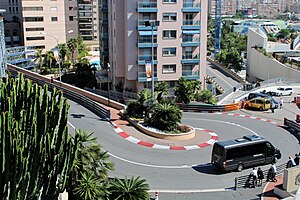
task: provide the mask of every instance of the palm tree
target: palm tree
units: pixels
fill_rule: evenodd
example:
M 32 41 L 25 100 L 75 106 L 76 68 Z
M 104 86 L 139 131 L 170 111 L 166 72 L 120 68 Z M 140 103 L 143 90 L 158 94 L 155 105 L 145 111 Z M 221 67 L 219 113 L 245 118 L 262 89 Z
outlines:
M 168 82 L 162 81 L 164 82 L 160 82 L 156 83 L 155 88 L 155 92 L 157 92 L 157 100 L 159 103 L 162 99 L 163 94 L 164 94 L 168 95 L 169 93 L 169 87 L 167 83 Z
M 73 63 L 74 61 L 74 56 L 75 52 L 78 47 L 78 42 L 76 38 L 71 38 L 69 41 L 68 39 L 67 46 L 71 53 L 71 59 Z
M 111 191 L 110 199 L 119 200 L 147 200 L 151 197 L 150 196 L 148 192 L 149 188 L 149 186 L 144 179 L 140 179 L 140 177 L 136 177 L 136 178 L 133 177 L 129 179 L 125 178 L 126 179 L 118 179 L 116 178 L 111 181 L 110 193 Z
M 38 69 L 41 70 L 43 63 L 44 60 L 43 57 L 42 49 L 38 49 L 35 55 L 36 56 L 35 63 L 36 64 Z
M 76 185 L 74 189 L 74 193 L 78 199 L 78 197 L 84 200 L 96 200 L 101 199 L 109 195 L 110 194 L 108 185 L 106 182 L 99 180 L 96 176 L 91 173 L 87 171 L 83 172 L 85 173 L 81 173 L 80 178 L 76 181 Z
M 66 44 L 58 44 L 59 53 L 61 62 L 64 62 L 67 54 L 67 50 L 68 52 Z
M 194 100 L 196 95 L 201 91 L 201 82 L 197 80 L 188 80 L 181 77 L 178 82 L 178 83 L 174 89 L 175 95 L 177 99 L 177 101 L 187 103 Z
M 76 130 L 76 132 L 79 136 L 78 149 L 78 153 L 76 159 L 75 158 L 74 170 L 80 170 L 75 173 L 79 176 L 79 172 L 84 170 L 91 171 L 95 172 L 96 175 L 101 178 L 107 179 L 107 174 L 109 170 L 113 170 L 114 167 L 112 162 L 109 161 L 109 156 L 107 152 L 102 150 L 102 149 L 101 145 L 97 143 L 97 138 L 92 136 L 93 134 L 83 130 Z
M 150 112 L 150 118 L 145 119 L 147 123 L 153 127 L 163 131 L 172 131 L 177 129 L 179 123 L 181 122 L 182 114 L 180 110 L 176 104 L 170 103 L 165 103 L 159 104 L 161 103 L 156 103 L 153 108 Z

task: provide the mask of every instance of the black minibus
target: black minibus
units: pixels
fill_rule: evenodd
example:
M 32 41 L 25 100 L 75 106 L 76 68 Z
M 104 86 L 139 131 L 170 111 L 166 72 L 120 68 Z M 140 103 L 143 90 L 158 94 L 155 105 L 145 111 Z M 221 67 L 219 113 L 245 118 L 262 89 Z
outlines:
M 256 135 L 249 135 L 233 140 L 221 141 L 214 143 L 212 153 L 211 161 L 213 165 L 220 169 L 224 171 L 232 171 L 234 170 L 241 171 L 245 168 L 260 165 L 269 164 L 276 161 L 276 160 L 281 158 L 281 154 L 279 149 L 275 148 L 270 142 L 260 136 Z

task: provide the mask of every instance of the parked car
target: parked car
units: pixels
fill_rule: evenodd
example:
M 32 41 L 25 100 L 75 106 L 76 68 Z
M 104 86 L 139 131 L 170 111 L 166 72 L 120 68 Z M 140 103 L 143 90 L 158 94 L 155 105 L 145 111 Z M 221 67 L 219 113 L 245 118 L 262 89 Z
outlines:
M 254 98 L 260 97 L 264 98 L 268 98 L 273 102 L 275 103 L 275 108 L 278 108 L 279 104 L 273 97 L 266 93 L 260 93 L 252 92 L 254 93 L 250 93 L 247 98 L 246 100 L 250 100 Z
M 271 108 L 271 102 L 270 98 L 268 98 L 256 97 L 258 98 L 254 98 L 245 102 L 244 104 L 244 108 L 247 109 L 251 108 L 261 110 L 259 111 L 268 110 Z
M 277 88 L 277 90 L 279 94 L 279 96 L 288 95 L 292 95 L 294 92 L 293 88 L 289 87 L 281 87 Z

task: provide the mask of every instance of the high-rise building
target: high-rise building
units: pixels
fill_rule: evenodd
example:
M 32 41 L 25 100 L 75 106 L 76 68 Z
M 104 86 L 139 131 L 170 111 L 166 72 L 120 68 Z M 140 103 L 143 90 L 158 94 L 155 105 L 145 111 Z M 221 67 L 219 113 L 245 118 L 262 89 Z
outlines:
M 207 12 L 208 0 L 164 0 L 160 1 L 154 0 L 124 0 L 120 1 L 112 0 L 102 0 L 103 6 L 99 5 L 105 10 L 106 15 L 102 16 L 100 29 L 102 41 L 100 49 L 105 51 L 100 53 L 108 56 L 107 58 L 110 68 L 109 74 L 112 87 L 123 85 L 123 89 L 131 89 L 134 91 L 139 91 L 146 87 L 150 87 L 151 81 L 149 70 L 151 70 L 151 63 L 154 63 L 154 81 L 166 81 L 172 88 L 180 77 L 200 80 L 204 86 L 206 71 L 206 53 L 207 31 Z M 105 39 L 108 32 L 108 40 Z M 107 48 L 105 41 L 108 41 Z
M 78 2 L 78 30 L 83 39 L 85 44 L 90 47 L 93 51 L 99 50 L 99 5 L 98 1 L 94 0 L 77 0 Z
M 45 0 L 41 1 L 27 0 L 23 0 L 22 3 L 23 30 L 24 32 L 24 46 L 35 46 L 39 48 L 44 48 L 48 51 L 57 45 L 57 43 L 66 43 L 67 39 L 73 37 L 77 37 L 78 33 L 77 10 L 77 1 L 61 0 Z
M 6 11 L 3 16 L 4 18 L 5 41 L 6 47 L 10 47 L 21 46 L 23 45 L 23 38 L 22 17 L 22 10 L 21 1 L 15 0 L 1 0 L 0 3 L 0 9 L 5 9 Z

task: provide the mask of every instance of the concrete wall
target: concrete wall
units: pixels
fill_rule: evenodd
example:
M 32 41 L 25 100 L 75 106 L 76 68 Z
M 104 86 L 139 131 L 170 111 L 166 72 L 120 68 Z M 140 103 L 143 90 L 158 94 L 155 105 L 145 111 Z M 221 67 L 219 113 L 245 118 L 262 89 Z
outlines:
M 297 190 L 298 186 L 296 184 L 297 180 L 295 179 L 299 178 L 300 174 L 300 170 L 299 166 L 297 166 L 292 168 L 286 169 L 284 170 L 284 174 L 283 189 L 288 192 L 293 192 Z
M 266 80 L 279 77 L 283 77 L 300 81 L 300 71 L 290 68 L 273 58 L 269 58 L 255 49 L 251 49 L 251 57 L 249 61 L 248 62 L 252 64 L 248 67 L 252 70 L 250 70 L 250 75 L 247 70 L 247 75 L 249 75 L 249 80 L 247 81 L 256 81 L 256 79 L 265 80 Z

